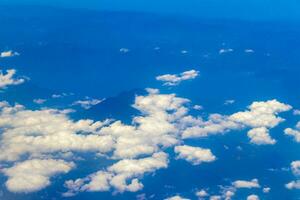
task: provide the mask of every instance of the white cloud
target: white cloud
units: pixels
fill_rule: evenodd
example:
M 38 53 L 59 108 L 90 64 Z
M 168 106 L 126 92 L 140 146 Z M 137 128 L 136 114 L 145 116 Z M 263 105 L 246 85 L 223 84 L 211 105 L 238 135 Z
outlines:
M 235 100 L 231 99 L 227 100 L 224 102 L 224 105 L 228 105 L 236 103 L 235 102 Z
M 72 106 L 73 105 L 79 105 L 83 108 L 85 109 L 89 109 L 93 106 L 98 104 L 104 101 L 104 99 L 87 99 L 85 100 L 80 100 L 73 102 Z
M 38 110 L 28 110 L 24 106 L 17 104 L 13 107 L 6 102 L 1 102 L 0 107 L 0 126 L 4 131 L 0 138 L 0 147 L 1 151 L 0 160 L 12 162 L 19 160 L 21 156 L 27 155 L 31 158 L 38 158 L 51 157 L 54 153 L 59 156 L 61 152 L 73 152 L 71 151 L 84 152 L 107 153 L 113 151 L 113 155 L 112 159 L 121 159 L 120 161 L 107 169 L 108 176 L 112 174 L 111 180 L 109 180 L 109 185 L 120 191 L 135 191 L 140 189 L 144 186 L 138 181 L 138 177 L 143 174 L 144 172 L 126 172 L 122 173 L 115 170 L 122 164 L 126 166 L 133 162 L 142 163 L 143 160 L 148 163 L 152 160 L 159 161 L 167 156 L 162 153 L 156 153 L 162 148 L 169 147 L 179 143 L 180 137 L 179 132 L 188 119 L 183 120 L 188 110 L 184 105 L 189 100 L 176 97 L 174 94 L 166 95 L 159 94 L 157 90 L 151 89 L 148 96 L 137 96 L 134 107 L 140 111 L 142 115 L 133 118 L 133 125 L 126 125 L 119 121 L 112 122 L 95 122 L 91 120 L 84 120 L 74 121 L 69 118 L 67 110 L 46 109 Z M 132 159 L 144 155 L 152 155 L 150 158 L 141 160 L 137 159 Z M 151 172 L 151 168 L 146 168 L 145 172 Z M 166 167 L 165 162 L 161 161 L 162 167 Z M 143 168 L 146 164 L 141 164 Z M 127 180 L 131 180 L 130 184 Z
M 300 110 L 299 109 L 295 109 L 294 111 L 293 109 L 293 114 L 296 115 L 300 115 Z
M 58 160 L 48 159 L 46 160 L 34 159 L 32 160 L 27 160 L 23 162 L 15 164 L 13 167 L 4 169 L 2 170 L 4 174 L 9 177 L 6 183 L 7 189 L 12 192 L 32 192 L 37 191 L 50 185 L 50 178 L 55 175 L 61 173 L 66 173 L 70 171 L 74 167 L 74 163 L 68 163 L 62 160 Z
M 147 89 L 149 94 L 142 96 L 136 96 L 133 106 L 141 113 L 134 117 L 129 125 L 119 121 L 106 120 L 102 122 L 87 119 L 75 121 L 68 116 L 69 110 L 46 109 L 36 110 L 30 110 L 19 104 L 12 106 L 5 102 L 0 102 L 0 128 L 3 132 L 0 137 L 0 161 L 11 163 L 18 161 L 22 158 L 31 160 L 36 159 L 65 159 L 64 153 L 81 152 L 87 152 L 107 154 L 108 158 L 117 160 L 114 164 L 86 177 L 65 182 L 68 190 L 63 196 L 70 196 L 83 191 L 105 191 L 113 189 L 119 192 L 129 191 L 133 192 L 142 189 L 143 185 L 140 180 L 146 174 L 168 166 L 168 155 L 163 152 L 166 148 L 182 144 L 182 133 L 189 129 L 203 129 L 203 134 L 208 134 L 240 129 L 246 127 L 246 122 L 237 122 L 226 116 L 215 114 L 210 116 L 208 121 L 188 115 L 188 99 L 178 97 L 174 94 L 160 94 L 158 89 Z M 215 158 L 210 150 L 196 147 L 190 147 L 185 146 L 177 146 L 178 156 L 196 164 L 202 162 L 212 162 Z M 269 107 L 261 115 L 274 115 L 273 120 L 278 120 L 276 115 L 279 109 L 270 111 Z M 252 108 L 245 112 L 253 112 Z M 273 127 L 268 125 L 262 127 Z
M 221 200 L 221 196 L 217 195 L 214 195 L 210 197 L 210 200 Z
M 252 195 L 254 194 L 250 195 L 247 197 L 247 200 L 259 200 L 259 197 L 256 195 Z
M 297 181 L 292 181 L 288 183 L 285 185 L 287 189 L 291 189 L 289 190 L 296 189 L 300 189 L 300 180 L 295 180 Z
M 122 53 L 128 53 L 130 50 L 127 48 L 120 48 L 119 52 L 120 51 Z
M 235 51 L 231 48 L 226 48 L 228 49 L 223 48 L 219 50 L 219 54 L 223 54 L 232 52 Z
M 216 158 L 212 153 L 210 149 L 205 149 L 197 147 L 187 146 L 188 145 L 184 145 L 182 146 L 176 146 L 174 151 L 178 154 L 177 159 L 184 159 L 193 164 L 193 165 L 197 165 L 203 162 L 211 162 L 216 160 Z
M 210 135 L 218 134 L 227 132 L 231 130 L 235 130 L 240 129 L 242 128 L 241 124 L 235 122 L 230 120 L 228 120 L 228 116 L 223 116 L 219 114 L 211 114 L 206 122 L 201 119 L 199 119 L 199 126 L 193 126 L 189 127 L 183 131 L 182 136 L 184 139 L 189 138 L 206 137 Z
M 162 152 L 158 152 L 149 157 L 138 159 L 125 159 L 121 160 L 109 167 L 108 167 L 106 171 L 100 171 L 87 177 L 83 179 L 78 179 L 74 181 L 70 180 L 65 184 L 69 191 L 65 194 L 71 195 L 81 191 L 108 191 L 111 187 L 115 189 L 119 192 L 129 191 L 134 192 L 139 190 L 143 188 L 143 184 L 139 182 L 139 178 L 143 176 L 146 173 L 150 173 L 162 168 L 166 168 L 168 165 L 168 155 Z
M 7 51 L 5 51 L 0 53 L 0 58 L 11 57 L 19 55 L 19 53 L 17 52 L 15 52 L 11 50 Z
M 266 187 L 264 188 L 263 189 L 264 194 L 265 193 L 269 193 L 271 189 L 270 187 Z
M 245 49 L 245 53 L 254 53 L 254 50 L 252 49 Z
M 202 110 L 203 108 L 203 106 L 199 105 L 195 105 L 194 104 L 193 109 L 198 110 Z
M 85 151 L 106 152 L 111 151 L 113 144 L 113 140 L 111 136 L 107 135 L 104 136 L 97 134 L 98 130 L 106 123 L 99 122 L 95 122 L 91 120 L 80 120 L 76 122 L 70 120 L 64 110 L 47 109 L 43 110 L 27 110 L 22 105 L 16 104 L 15 106 L 11 106 L 4 102 L 2 102 L 2 106 L 0 108 L 0 128 L 4 130 L 0 137 L 0 149 L 2 153 L 0 155 L 0 161 L 13 161 L 18 160 L 20 156 L 27 154 L 34 157 L 39 155 L 65 151 Z
M 278 113 L 287 111 L 291 109 L 292 107 L 286 104 L 281 103 L 276 100 L 268 100 L 270 101 L 254 102 L 248 107 L 249 109 L 248 111 L 240 112 L 234 114 L 229 117 L 229 119 L 239 123 L 241 123 L 247 126 L 255 128 L 261 127 L 272 128 L 278 125 L 279 123 L 284 121 L 284 119 L 276 116 Z
M 251 181 L 239 180 L 238 180 L 234 182 L 233 181 L 233 186 L 236 188 L 259 188 L 260 186 L 257 179 L 252 179 Z
M 206 197 L 210 195 L 203 189 L 201 190 L 196 192 L 195 195 L 200 198 Z
M 217 114 L 210 115 L 208 121 L 202 121 L 199 126 L 193 126 L 183 131 L 182 137 L 185 138 L 202 137 L 206 137 L 213 134 L 220 134 L 228 132 L 232 130 L 238 130 L 243 129 L 248 127 L 254 129 L 249 131 L 248 135 L 250 138 L 252 143 L 259 144 L 274 144 L 275 140 L 272 139 L 268 133 L 268 129 L 272 128 L 278 125 L 279 123 L 284 121 L 284 119 L 277 116 L 280 112 L 284 112 L 290 110 L 292 107 L 286 104 L 281 103 L 276 100 L 268 100 L 270 101 L 254 102 L 248 107 L 248 110 L 240 112 L 235 113 L 229 116 L 225 116 Z
M 44 99 L 39 99 L 41 98 L 37 99 L 34 99 L 33 102 L 37 104 L 42 104 L 46 102 L 48 100 Z
M 293 161 L 291 164 L 291 168 L 294 175 L 299 176 L 300 176 L 300 160 L 296 161 Z
M 64 92 L 60 94 L 52 94 L 51 97 L 54 98 L 64 98 L 65 97 L 74 95 L 74 93 L 66 93 Z
M 25 79 L 23 78 L 14 78 L 15 74 L 16 74 L 16 70 L 14 69 L 10 69 L 5 71 L 7 72 L 5 74 L 1 69 L 0 72 L 0 89 L 6 88 L 8 86 L 13 85 L 17 85 L 21 84 L 25 82 Z
M 169 86 L 173 86 L 177 85 L 181 82 L 187 80 L 195 79 L 199 74 L 199 72 L 195 70 L 188 70 L 190 71 L 186 71 L 179 74 L 169 74 L 161 75 L 156 77 L 156 80 L 164 82 L 164 85 Z
M 258 128 L 254 128 L 248 131 L 247 136 L 251 139 L 250 142 L 254 144 L 261 145 L 271 144 L 272 145 L 276 143 L 276 140 L 272 139 L 269 133 L 269 130 L 265 127 L 260 127 Z
M 299 181 L 300 173 L 300 161 L 298 160 L 296 161 L 291 162 L 291 169 L 293 174 L 297 177 L 298 177 L 298 180 L 294 181 L 292 181 L 286 184 L 286 186 L 285 184 L 286 188 L 291 189 L 300 189 L 300 179 Z
M 182 55 L 183 54 L 187 54 L 189 52 L 186 50 L 181 50 Z
M 164 199 L 167 200 L 189 200 L 189 199 L 181 197 L 182 196 L 177 195 L 175 196 Z
M 295 141 L 299 143 L 300 141 L 300 122 L 298 122 L 294 129 L 290 128 L 286 128 L 284 131 L 284 132 L 286 135 L 294 137 Z
M 230 190 L 229 190 L 225 192 L 224 195 L 223 194 L 225 200 L 231 200 L 232 198 L 235 194 L 235 192 Z

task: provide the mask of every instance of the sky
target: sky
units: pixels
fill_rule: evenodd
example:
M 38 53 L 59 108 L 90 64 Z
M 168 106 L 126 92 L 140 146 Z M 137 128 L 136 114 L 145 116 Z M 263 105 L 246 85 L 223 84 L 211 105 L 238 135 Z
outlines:
M 5 4 L 18 4 L 43 5 L 60 6 L 70 8 L 84 8 L 100 10 L 122 10 L 146 12 L 154 12 L 164 14 L 175 14 L 190 15 L 195 17 L 214 18 L 244 19 L 253 20 L 300 20 L 300 15 L 298 11 L 300 4 L 300 2 L 296 0 L 246 0 L 242 1 L 238 0 L 229 0 L 225 1 L 221 0 L 189 0 L 185 1 L 177 0 L 166 0 L 162 1 L 144 0 L 143 1 L 137 0 L 92 0 L 81 1 L 79 0 L 53 0 L 49 1 L 29 0 L 2 0 L 1 2 Z
M 9 200 L 61 199 L 80 200 L 84 199 L 129 200 L 294 200 L 300 199 L 300 107 L 299 72 L 300 32 L 297 9 L 300 5 L 295 1 L 207 1 L 130 1 L 42 1 L 4 1 L 0 2 L 0 160 L 0 199 Z

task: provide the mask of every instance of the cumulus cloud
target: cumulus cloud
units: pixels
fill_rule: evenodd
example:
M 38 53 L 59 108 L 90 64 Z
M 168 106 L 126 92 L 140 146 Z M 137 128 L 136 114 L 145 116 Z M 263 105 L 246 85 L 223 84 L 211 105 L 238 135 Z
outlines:
M 290 110 L 292 107 L 289 105 L 281 103 L 276 100 L 268 100 L 270 101 L 254 102 L 248 107 L 249 109 L 248 111 L 240 112 L 234 114 L 229 117 L 232 121 L 238 122 L 250 127 L 256 128 L 261 127 L 272 128 L 278 125 L 279 123 L 284 121 L 284 119 L 276 116 L 278 115 L 276 114 Z
M 291 165 L 290 163 L 292 173 L 298 178 L 297 180 L 293 181 L 290 182 L 285 185 L 287 187 L 285 188 L 292 189 L 300 189 L 300 179 L 299 181 L 300 173 L 300 161 L 299 160 L 291 162 Z
M 2 102 L 0 108 L 0 127 L 3 131 L 0 137 L 0 151 L 1 149 L 0 161 L 14 161 L 19 159 L 23 155 L 28 154 L 32 156 L 38 156 L 38 155 L 64 151 L 87 151 L 106 152 L 110 151 L 113 145 L 113 140 L 111 136 L 107 135 L 103 136 L 96 133 L 105 123 L 99 121 L 95 122 L 92 120 L 80 120 L 75 122 L 70 119 L 65 112 L 65 110 L 46 109 L 42 110 L 27 110 L 24 106 L 17 104 L 13 106 L 10 105 L 6 102 Z
M 215 161 L 216 158 L 212 153 L 210 149 L 205 149 L 197 147 L 187 146 L 188 145 L 184 145 L 182 146 L 176 146 L 174 150 L 176 154 L 177 153 L 178 154 L 177 159 L 184 159 L 193 164 L 193 165 L 197 165 L 203 162 L 210 162 Z
M 291 189 L 289 190 L 294 189 L 300 189 L 300 180 L 295 180 L 297 181 L 292 181 L 288 183 L 285 185 L 287 189 Z
M 264 194 L 265 193 L 269 193 L 271 189 L 270 187 L 266 187 L 264 188 L 263 189 Z
M 250 181 L 242 180 L 238 180 L 234 182 L 233 181 L 233 186 L 236 188 L 259 188 L 260 186 L 257 179 L 253 179 Z
M 50 178 L 56 174 L 65 173 L 69 172 L 74 166 L 74 163 L 68 163 L 62 160 L 57 160 L 49 159 L 45 160 L 35 159 L 27 160 L 23 162 L 17 163 L 10 168 L 6 168 L 2 170 L 4 174 L 8 177 L 6 184 L 7 189 L 12 192 L 32 192 L 37 191 L 50 185 Z
M 247 197 L 247 200 L 259 200 L 259 197 L 256 195 L 252 195 L 254 194 L 250 195 Z
M 221 196 L 217 195 L 212 195 L 214 196 L 210 196 L 210 200 L 221 200 Z
M 238 130 L 243 129 L 248 127 L 253 129 L 248 132 L 248 134 L 252 143 L 259 144 L 274 144 L 275 140 L 271 138 L 269 134 L 268 129 L 272 128 L 276 126 L 280 123 L 284 121 L 284 119 L 278 116 L 279 113 L 287 111 L 293 108 L 289 105 L 281 103 L 276 100 L 268 100 L 270 101 L 253 102 L 248 108 L 248 110 L 235 113 L 229 116 L 225 116 L 217 114 L 210 115 L 208 121 L 202 121 L 199 126 L 194 126 L 186 129 L 182 134 L 183 138 L 206 137 L 213 134 L 224 133 L 228 132 L 232 130 Z
M 257 128 L 254 128 L 248 131 L 248 137 L 251 139 L 250 142 L 255 144 L 260 145 L 271 144 L 271 145 L 276 143 L 276 140 L 272 139 L 269 133 L 269 130 L 265 127 L 261 127 Z
M 0 53 L 0 58 L 1 58 L 11 57 L 16 56 L 20 54 L 17 52 L 15 52 L 11 50 L 7 51 L 5 51 Z
M 133 117 L 131 123 L 126 124 L 119 120 L 114 121 L 107 119 L 102 122 L 87 119 L 74 121 L 68 116 L 69 110 L 48 109 L 30 110 L 19 104 L 11 105 L 6 102 L 0 102 L 0 128 L 2 132 L 0 139 L 0 162 L 16 163 L 22 159 L 28 160 L 59 159 L 65 159 L 64 153 L 81 152 L 101 153 L 107 155 L 109 159 L 115 160 L 111 166 L 82 178 L 66 181 L 65 185 L 68 190 L 63 196 L 72 196 L 78 192 L 89 191 L 107 191 L 113 189 L 119 192 L 129 191 L 134 192 L 144 188 L 141 179 L 145 174 L 151 173 L 168 166 L 168 155 L 163 152 L 166 148 L 177 146 L 175 150 L 179 158 L 185 159 L 194 164 L 198 164 L 202 162 L 210 162 L 216 159 L 209 149 L 203 149 L 199 147 L 192 147 L 184 145 L 178 146 L 183 143 L 183 134 L 188 130 L 202 130 L 203 135 L 207 136 L 212 133 L 216 133 L 244 128 L 250 121 L 238 119 L 241 121 L 231 119 L 232 116 L 225 116 L 217 114 L 210 115 L 207 121 L 189 115 L 188 99 L 178 97 L 174 94 L 160 94 L 158 89 L 148 89 L 148 95 L 137 95 L 133 107 L 138 110 L 139 114 Z M 252 128 L 265 127 L 270 128 L 277 124 L 272 121 L 280 122 L 276 114 L 283 109 L 273 109 L 267 107 L 261 115 L 272 116 L 271 125 L 255 122 L 259 126 Z M 258 112 L 256 108 L 251 108 L 249 112 Z M 277 106 L 282 104 L 278 102 Z
M 300 115 L 300 110 L 299 109 L 295 109 L 294 111 L 293 109 L 293 114 L 296 115 Z
M 87 99 L 85 100 L 78 100 L 72 103 L 72 105 L 78 105 L 85 109 L 89 109 L 93 106 L 98 104 L 104 101 L 104 99 Z
M 294 129 L 290 128 L 286 128 L 284 131 L 285 134 L 289 136 L 292 136 L 295 140 L 295 141 L 299 143 L 300 141 L 300 122 L 298 122 L 295 127 Z
M 189 200 L 189 199 L 181 197 L 182 196 L 177 195 L 175 196 L 164 199 L 167 200 Z
M 13 85 L 17 85 L 21 84 L 25 82 L 25 79 L 23 78 L 14 78 L 15 74 L 16 74 L 16 70 L 14 69 L 8 69 L 10 70 L 6 70 L 6 73 L 1 70 L 0 71 L 0 89 L 3 89 L 7 87 L 8 86 Z
M 187 80 L 195 79 L 199 74 L 199 72 L 195 70 L 188 70 L 190 71 L 186 71 L 179 74 L 169 74 L 161 75 L 156 77 L 156 80 L 164 82 L 164 85 L 169 86 L 173 86 L 177 85 L 181 82 Z
M 201 190 L 196 192 L 195 195 L 200 198 L 206 197 L 210 195 L 203 189 Z
M 203 106 L 199 105 L 195 105 L 194 104 L 193 109 L 198 110 L 202 110 L 203 108 Z
M 134 192 L 139 190 L 143 188 L 143 184 L 139 182 L 139 178 L 143 176 L 146 173 L 150 173 L 162 168 L 166 168 L 168 165 L 168 155 L 163 152 L 158 152 L 149 157 L 138 159 L 125 159 L 121 160 L 109 167 L 104 171 L 100 171 L 87 177 L 82 179 L 78 179 L 74 181 L 70 180 L 65 183 L 66 187 L 68 188 L 68 192 L 65 194 L 74 194 L 81 191 L 106 191 L 112 188 L 116 189 L 119 192 L 129 191 Z
M 122 159 L 117 163 L 110 167 L 105 171 L 107 179 L 111 176 L 109 183 L 113 188 L 122 191 L 135 191 L 143 187 L 136 177 L 143 173 L 137 172 L 133 173 L 116 171 L 121 164 L 126 166 L 133 162 L 140 162 L 144 161 L 147 163 L 154 159 L 158 161 L 159 158 L 164 159 L 163 166 L 160 167 L 165 167 L 166 154 L 158 153 L 161 148 L 169 147 L 179 143 L 180 137 L 179 131 L 184 128 L 185 120 L 181 120 L 186 116 L 188 109 L 184 106 L 188 101 L 187 99 L 179 98 L 173 94 L 165 95 L 159 94 L 157 90 L 152 89 L 148 89 L 149 93 L 147 96 L 137 96 L 133 106 L 141 112 L 140 116 L 134 117 L 132 125 L 126 125 L 119 121 L 112 122 L 108 119 L 103 122 L 90 120 L 84 120 L 74 121 L 69 118 L 67 110 L 46 109 L 36 110 L 30 110 L 19 104 L 12 106 L 5 102 L 1 102 L 0 107 L 0 126 L 3 130 L 0 140 L 0 148 L 2 152 L 0 156 L 0 161 L 6 161 L 13 162 L 19 160 L 21 156 L 27 155 L 31 158 L 41 158 L 45 156 L 50 156 L 55 153 L 76 151 L 79 152 L 94 152 L 107 153 L 113 151 L 112 159 Z M 150 158 L 142 160 L 132 159 L 144 155 L 152 155 Z M 145 173 L 151 171 L 151 169 L 145 169 Z M 98 180 L 103 180 L 98 173 Z M 128 185 L 128 179 L 132 180 Z
M 299 176 L 300 174 L 300 161 L 293 161 L 291 164 L 291 168 L 294 175 Z

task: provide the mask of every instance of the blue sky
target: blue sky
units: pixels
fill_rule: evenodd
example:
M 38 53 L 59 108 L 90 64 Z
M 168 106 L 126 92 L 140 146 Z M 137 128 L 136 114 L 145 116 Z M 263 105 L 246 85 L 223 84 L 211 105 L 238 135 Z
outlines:
M 87 0 L 83 2 L 79 0 L 62 0 L 64 1 L 56 0 L 48 1 L 28 0 L 24 1 L 20 0 L 2 0 L 3 3 L 12 4 L 47 5 L 56 6 L 84 8 L 103 10 L 125 10 L 147 12 L 156 12 L 166 14 L 170 13 L 173 14 L 181 14 L 207 18 L 227 18 L 259 20 L 299 20 L 300 16 L 298 11 L 300 4 L 298 0 L 290 0 L 286 1 L 282 0 L 246 0 L 242 1 L 238 0 L 230 0 L 226 1 L 220 0 L 190 0 L 186 1 L 174 0 L 157 1 L 149 0 L 145 0 L 141 1 L 137 0 L 129 0 L 125 1 L 121 0 Z
M 299 149 L 300 135 L 299 74 L 300 30 L 298 23 L 297 2 L 269 1 L 232 1 L 214 1 L 165 1 L 161 4 L 154 1 L 87 1 L 83 3 L 75 1 L 44 2 L 30 1 L 1 1 L 0 12 L 0 91 L 0 200 L 64 199 L 179 200 L 185 199 L 232 200 L 246 199 L 251 200 L 296 200 L 300 198 L 300 166 Z

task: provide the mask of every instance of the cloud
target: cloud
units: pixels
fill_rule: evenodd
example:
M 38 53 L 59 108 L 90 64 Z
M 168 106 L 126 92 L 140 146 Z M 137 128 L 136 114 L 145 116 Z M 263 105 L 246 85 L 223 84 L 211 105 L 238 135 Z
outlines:
M 293 109 L 293 114 L 296 115 L 300 115 L 300 110 L 299 109 L 295 109 L 294 111 Z
M 269 193 L 271 189 L 270 187 L 266 187 L 264 188 L 263 189 L 264 194 L 265 193 Z
M 224 102 L 224 105 L 230 105 L 235 103 L 235 100 L 231 99 L 227 100 Z
M 295 161 L 291 162 L 290 167 L 291 165 L 291 170 L 294 175 L 299 178 L 300 176 L 300 160 Z M 286 184 L 285 187 L 289 189 L 300 189 L 300 181 L 299 179 L 295 181 L 292 181 Z
M 224 54 L 229 53 L 235 51 L 231 48 L 226 48 L 228 49 L 223 48 L 219 50 L 219 54 Z
M 259 197 L 256 195 L 252 195 L 254 194 L 250 195 L 247 197 L 247 200 L 259 200 Z
M 169 86 L 173 86 L 177 85 L 183 81 L 188 80 L 195 79 L 199 74 L 199 72 L 195 70 L 188 70 L 190 71 L 186 71 L 179 74 L 169 74 L 161 75 L 156 77 L 156 80 L 164 82 L 164 85 Z
M 121 160 L 109 167 L 108 167 L 106 171 L 99 171 L 87 177 L 82 179 L 78 179 L 74 181 L 70 180 L 66 182 L 65 186 L 68 188 L 68 192 L 65 194 L 76 194 L 77 192 L 88 191 L 108 191 L 111 187 L 115 189 L 119 192 L 129 191 L 134 192 L 139 190 L 143 188 L 143 184 L 139 182 L 138 178 L 142 177 L 146 173 L 150 173 L 162 168 L 166 168 L 168 165 L 168 155 L 163 152 L 158 152 L 149 157 L 138 159 L 125 159 Z
M 11 50 L 7 51 L 5 51 L 0 53 L 0 58 L 3 58 L 16 56 L 21 55 L 17 52 L 15 52 Z
M 164 199 L 167 200 L 189 200 L 189 199 L 181 197 L 182 196 L 177 195 L 175 196 Z
M 256 52 L 252 49 L 245 49 L 245 53 L 253 53 Z
M 113 140 L 111 136 L 107 135 L 103 136 L 96 133 L 100 130 L 98 129 L 106 123 L 99 121 L 95 122 L 92 120 L 80 120 L 75 122 L 69 119 L 65 110 L 46 109 L 40 110 L 27 110 L 24 106 L 17 104 L 15 106 L 11 106 L 6 102 L 2 102 L 0 109 L 0 127 L 3 131 L 0 137 L 0 151 L 1 149 L 0 161 L 14 161 L 19 159 L 23 155 L 28 154 L 33 157 L 50 153 L 72 151 L 83 151 L 106 152 L 111 151 L 113 144 Z
M 240 130 L 248 127 L 253 129 L 248 132 L 248 134 L 252 143 L 257 144 L 274 144 L 275 140 L 271 138 L 267 130 L 276 126 L 280 123 L 284 121 L 284 119 L 277 116 L 279 113 L 287 111 L 293 108 L 289 105 L 281 103 L 276 100 L 268 100 L 270 101 L 253 102 L 249 107 L 248 105 L 248 110 L 235 113 L 231 115 L 227 116 L 222 115 L 218 114 L 211 114 L 206 122 L 202 120 L 199 126 L 193 126 L 183 131 L 182 138 L 206 137 L 210 135 L 216 134 L 220 134 L 228 132 L 232 130 Z
M 127 48 L 120 48 L 119 52 L 120 51 L 122 53 L 128 53 L 130 50 Z
M 175 153 L 177 153 L 178 154 L 177 159 L 184 159 L 193 164 L 193 165 L 197 165 L 203 162 L 211 162 L 216 160 L 216 158 L 212 153 L 210 149 L 205 149 L 197 147 L 187 146 L 188 145 L 184 145 L 182 146 L 176 146 L 175 149 Z
M 255 128 L 261 127 L 272 128 L 278 125 L 279 123 L 284 121 L 284 119 L 276 116 L 279 113 L 287 111 L 291 109 L 292 107 L 286 104 L 281 103 L 276 100 L 268 100 L 270 101 L 254 102 L 248 107 L 249 109 L 248 111 L 240 112 L 234 114 L 229 117 L 229 119 L 236 122 L 241 123 L 247 126 Z
M 276 140 L 272 139 L 270 135 L 269 134 L 269 130 L 265 127 L 260 127 L 258 128 L 254 128 L 248 131 L 247 136 L 251 139 L 250 142 L 254 144 L 261 145 L 271 144 L 272 145 L 276 143 Z
M 203 189 L 201 190 L 196 192 L 195 195 L 200 198 L 206 197 L 210 195 Z
M 300 141 L 300 122 L 298 122 L 295 127 L 294 129 L 290 128 L 286 128 L 284 131 L 285 135 L 292 136 L 295 140 L 295 141 L 299 143 Z
M 89 109 L 93 106 L 98 104 L 104 101 L 106 99 L 99 100 L 101 99 L 88 99 L 84 100 L 79 100 L 72 103 L 72 105 L 80 105 L 81 107 L 85 109 Z
M 210 196 L 210 200 L 221 200 L 221 196 L 217 195 L 212 195 L 214 196 Z
M 300 160 L 298 161 L 293 161 L 291 164 L 291 168 L 294 175 L 299 176 L 300 174 Z
M 39 99 L 41 98 L 37 99 L 34 99 L 33 102 L 37 104 L 42 104 L 46 102 L 48 100 L 44 99 Z
M 193 109 L 198 110 L 202 110 L 203 108 L 203 106 L 199 105 L 195 105 L 194 104 Z
M 7 189 L 12 192 L 32 192 L 37 191 L 46 187 L 50 184 L 50 178 L 56 174 L 65 173 L 69 172 L 75 166 L 74 163 L 68 163 L 62 160 L 57 160 L 49 159 L 45 160 L 35 159 L 27 160 L 23 162 L 15 164 L 12 168 L 6 168 L 2 170 L 4 174 L 8 177 L 6 184 Z
M 183 54 L 187 54 L 189 52 L 186 50 L 181 50 L 182 55 Z
M 74 93 L 66 93 L 64 92 L 60 94 L 52 94 L 51 97 L 57 99 L 58 98 L 62 98 L 74 95 Z
M 178 97 L 174 94 L 160 94 L 158 89 L 149 89 L 147 95 L 137 95 L 132 106 L 140 112 L 133 117 L 131 123 L 126 124 L 119 120 L 113 121 L 109 119 L 102 121 L 95 121 L 87 119 L 73 120 L 69 117 L 69 110 L 47 109 L 30 110 L 19 104 L 11 105 L 6 102 L 0 102 L 0 128 L 3 132 L 0 136 L 0 162 L 15 164 L 19 161 L 38 159 L 38 160 L 51 159 L 70 159 L 63 155 L 75 152 L 86 152 L 105 155 L 112 161 L 111 165 L 99 171 L 78 179 L 66 181 L 65 185 L 68 190 L 63 196 L 72 196 L 79 192 L 90 191 L 107 191 L 112 189 L 118 192 L 123 192 L 127 191 L 134 192 L 144 188 L 141 179 L 145 174 L 152 173 L 160 169 L 167 168 L 169 160 L 167 154 L 163 152 L 168 148 L 175 147 L 178 158 L 182 158 L 194 164 L 205 162 L 210 162 L 216 159 L 209 149 L 203 149 L 199 147 L 192 147 L 184 145 L 180 146 L 183 142 L 182 134 L 189 129 L 204 129 L 203 133 L 207 135 L 228 130 L 238 130 L 245 127 L 246 122 L 237 122 L 226 116 L 215 114 L 209 116 L 209 120 L 205 121 L 201 118 L 188 115 L 190 100 Z M 274 115 L 281 109 L 265 108 L 264 115 Z M 252 107 L 248 112 L 254 112 Z M 276 115 L 273 120 L 278 120 Z
M 8 86 L 13 85 L 17 85 L 21 84 L 25 82 L 25 79 L 23 78 L 14 78 L 15 74 L 16 74 L 16 70 L 14 69 L 10 69 L 5 71 L 7 72 L 5 74 L 1 69 L 0 72 L 0 89 L 3 89 L 7 87 Z
M 294 189 L 300 189 L 300 180 L 295 180 L 297 181 L 292 181 L 286 184 L 285 186 L 286 188 L 291 190 Z
M 257 179 L 253 179 L 250 181 L 240 180 L 236 180 L 238 181 L 233 182 L 233 186 L 236 188 L 259 188 L 260 186 Z

